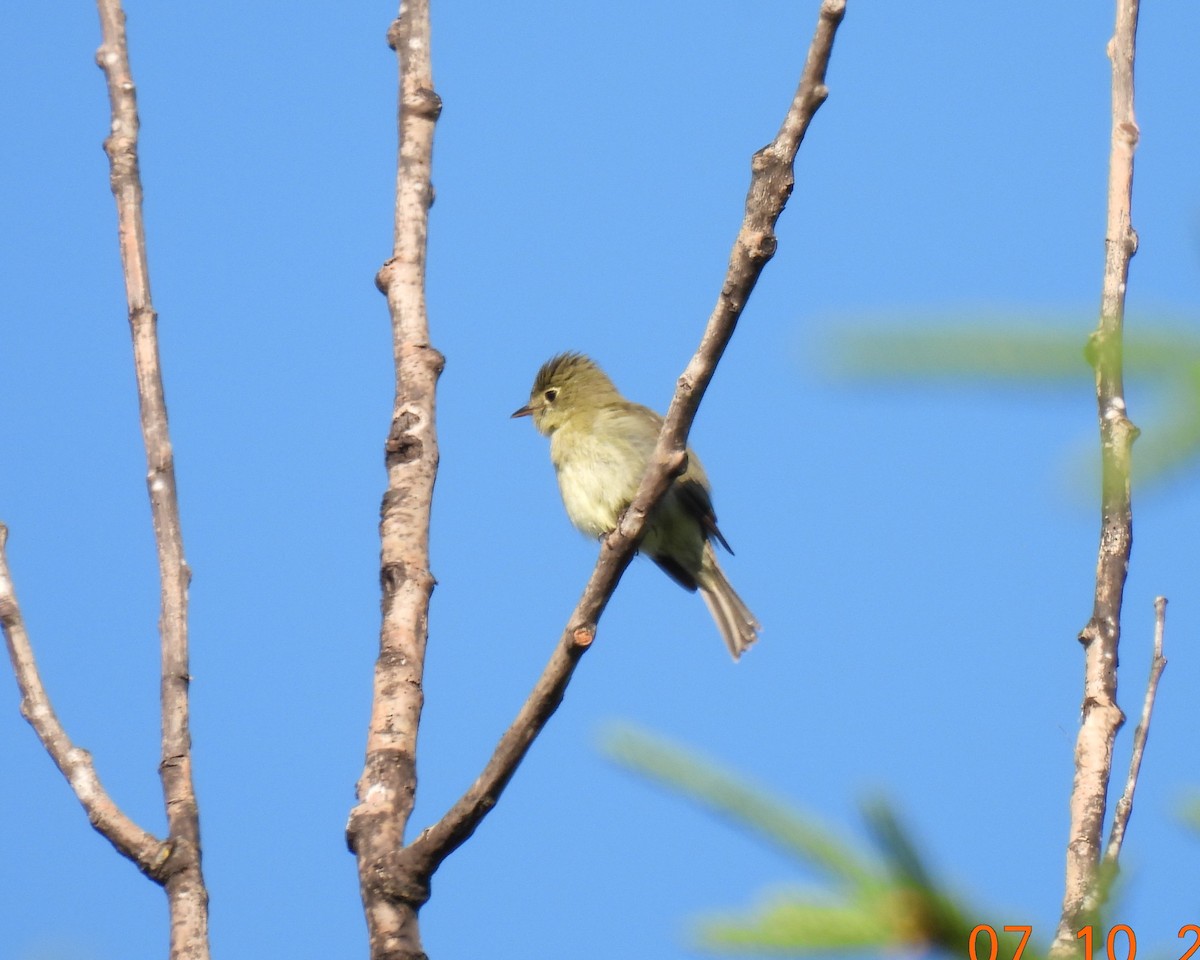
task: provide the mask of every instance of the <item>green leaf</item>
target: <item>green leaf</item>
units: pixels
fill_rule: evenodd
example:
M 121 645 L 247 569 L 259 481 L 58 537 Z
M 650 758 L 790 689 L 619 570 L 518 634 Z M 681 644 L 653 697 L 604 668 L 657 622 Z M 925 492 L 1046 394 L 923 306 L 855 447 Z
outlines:
M 832 838 L 834 831 L 812 818 L 797 814 L 784 803 L 762 790 L 749 786 L 731 774 L 679 747 L 626 726 L 611 729 L 602 739 L 602 749 L 612 759 L 652 780 L 686 795 L 689 799 L 749 828 L 789 855 L 835 878 L 855 886 L 879 886 L 883 881 L 853 850 L 849 844 Z

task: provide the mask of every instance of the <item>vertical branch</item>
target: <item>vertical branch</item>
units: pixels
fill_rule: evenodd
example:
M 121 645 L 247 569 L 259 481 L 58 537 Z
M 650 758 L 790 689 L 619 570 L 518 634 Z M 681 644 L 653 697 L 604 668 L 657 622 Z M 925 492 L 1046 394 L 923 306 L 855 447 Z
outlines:
M 163 875 L 170 911 L 172 960 L 200 960 L 208 957 L 207 892 L 202 877 L 198 811 L 192 778 L 188 697 L 189 683 L 187 617 L 189 570 L 184 556 L 173 460 L 161 374 L 156 329 L 157 317 L 151 301 L 137 146 L 139 125 L 135 89 L 129 63 L 124 14 L 119 0 L 98 0 L 103 39 L 96 58 L 106 77 L 112 114 L 111 134 L 104 143 L 110 163 L 110 181 L 118 212 L 119 242 L 127 294 L 142 430 L 148 465 L 147 481 L 156 541 L 161 587 L 160 629 L 162 648 L 161 706 L 162 710 L 162 756 L 160 771 L 167 817 L 169 854 Z
M 422 682 L 429 601 L 435 581 L 429 569 L 428 546 L 431 502 L 439 455 L 435 426 L 435 389 L 444 359 L 430 344 L 424 292 L 428 212 L 433 196 L 430 175 L 434 127 L 442 106 L 431 81 L 429 0 L 403 0 L 398 17 L 388 31 L 388 41 L 399 61 L 399 142 L 393 254 L 377 275 L 377 284 L 386 297 L 392 322 L 396 385 L 393 417 L 385 448 L 387 487 L 380 510 L 382 621 L 365 763 L 347 828 L 347 841 L 356 855 L 372 960 L 417 960 L 423 956 L 416 913 L 429 896 L 427 884 L 404 885 L 394 868 L 414 802 L 416 786 L 416 742 L 423 701 Z
M 1066 862 L 1066 884 L 1061 918 L 1051 955 L 1069 955 L 1075 948 L 1074 932 L 1086 911 L 1097 880 L 1114 741 L 1125 719 L 1116 702 L 1121 607 L 1132 542 L 1131 448 L 1138 431 L 1128 418 L 1124 396 L 1122 359 L 1125 294 L 1130 262 L 1138 243 L 1131 222 L 1133 157 L 1139 134 L 1134 115 L 1134 62 L 1139 0 L 1117 0 L 1115 32 L 1107 47 L 1112 66 L 1112 120 L 1108 188 L 1105 267 L 1099 324 L 1089 340 L 1089 356 L 1095 371 L 1102 460 L 1101 530 L 1092 616 L 1079 636 L 1085 647 L 1085 682 L 1081 725 L 1075 749 L 1075 775 L 1070 805 L 1070 830 Z

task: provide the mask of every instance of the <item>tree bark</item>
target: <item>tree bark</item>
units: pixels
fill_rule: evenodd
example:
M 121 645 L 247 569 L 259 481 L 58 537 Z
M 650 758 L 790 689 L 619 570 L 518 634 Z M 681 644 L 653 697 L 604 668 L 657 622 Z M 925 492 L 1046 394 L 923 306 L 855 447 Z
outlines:
M 1134 59 L 1139 0 L 1117 0 L 1115 32 L 1107 47 L 1112 66 L 1112 117 L 1105 248 L 1106 253 L 1099 324 L 1089 340 L 1089 356 L 1095 372 L 1102 464 L 1101 527 L 1092 615 L 1079 637 L 1085 648 L 1085 677 L 1082 719 L 1075 750 L 1075 774 L 1071 800 L 1065 891 L 1060 921 L 1051 950 L 1052 956 L 1061 957 L 1076 953 L 1075 931 L 1082 925 L 1096 891 L 1114 741 L 1125 718 L 1117 703 L 1117 668 L 1123 593 L 1132 546 L 1131 453 L 1137 430 L 1127 416 L 1123 382 L 1123 334 L 1125 295 L 1130 260 L 1138 245 L 1131 223 L 1133 156 L 1139 133 L 1134 116 Z
M 396 383 L 392 423 L 385 446 L 387 485 L 380 512 L 382 621 L 364 769 L 357 786 L 358 801 L 349 818 L 346 840 L 356 855 L 372 960 L 425 960 L 416 915 L 428 896 L 428 885 L 403 884 L 394 865 L 414 803 L 416 787 L 416 740 L 424 696 L 422 685 L 430 598 L 435 582 L 429 568 L 429 530 L 432 496 L 439 458 L 435 414 L 436 384 L 444 358 L 430 345 L 424 286 L 428 213 L 433 197 L 430 175 L 434 128 L 442 106 L 431 81 L 429 0 L 404 0 L 387 38 L 399 61 L 399 142 L 393 252 L 377 275 L 377 285 L 386 296 L 392 324 Z

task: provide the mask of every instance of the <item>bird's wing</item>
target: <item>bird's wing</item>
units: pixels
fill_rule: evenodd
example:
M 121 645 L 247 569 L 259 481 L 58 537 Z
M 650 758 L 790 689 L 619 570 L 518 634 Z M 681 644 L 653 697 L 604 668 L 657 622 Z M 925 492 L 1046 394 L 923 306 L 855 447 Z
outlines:
M 707 538 L 715 538 L 731 555 L 733 552 L 717 525 L 716 517 L 708 488 L 698 480 L 690 477 L 686 473 L 675 482 L 675 490 L 679 500 L 689 514 L 696 518 Z
M 686 570 L 684 566 L 672 557 L 668 555 L 648 555 L 653 562 L 683 588 L 691 592 L 696 591 L 698 584 L 696 578 Z
M 688 447 L 689 464 L 684 473 L 675 481 L 674 491 L 685 510 L 697 520 L 706 538 L 716 540 L 732 555 L 733 551 L 718 527 L 704 470 L 694 451 Z M 636 438 L 647 461 L 652 455 L 664 419 L 649 407 L 633 405 L 640 416 L 644 429 L 635 432 Z M 664 565 L 663 569 L 689 589 L 695 589 Z

